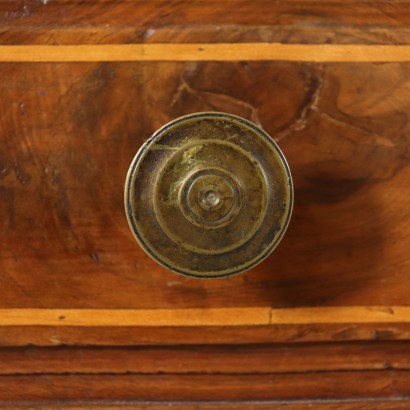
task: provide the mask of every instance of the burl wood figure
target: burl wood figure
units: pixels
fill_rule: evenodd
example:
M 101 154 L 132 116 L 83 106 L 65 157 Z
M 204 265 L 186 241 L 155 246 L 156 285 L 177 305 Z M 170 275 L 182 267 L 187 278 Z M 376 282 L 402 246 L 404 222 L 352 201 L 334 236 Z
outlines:
M 405 409 L 410 408 L 410 119 L 410 3 L 355 0 L 231 0 L 79 1 L 53 0 L 2 0 L 0 10 L 0 407 L 11 409 L 140 409 L 161 410 L 318 409 L 322 410 Z M 200 280 L 179 275 L 154 262 L 136 243 L 124 213 L 124 183 L 132 158 L 144 142 L 165 123 L 195 112 L 224 112 L 250 120 L 271 136 L 285 156 L 292 172 L 295 197 L 293 216 L 283 240 L 271 255 L 247 272 L 219 280 Z

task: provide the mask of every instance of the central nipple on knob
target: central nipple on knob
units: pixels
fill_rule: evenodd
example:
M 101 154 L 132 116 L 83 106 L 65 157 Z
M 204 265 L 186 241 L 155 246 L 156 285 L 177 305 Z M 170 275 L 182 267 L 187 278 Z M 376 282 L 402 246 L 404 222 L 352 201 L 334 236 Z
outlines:
M 204 202 L 210 207 L 213 207 L 217 205 L 220 201 L 220 195 L 217 191 L 213 190 L 209 190 L 207 191 L 206 191 L 203 197 Z

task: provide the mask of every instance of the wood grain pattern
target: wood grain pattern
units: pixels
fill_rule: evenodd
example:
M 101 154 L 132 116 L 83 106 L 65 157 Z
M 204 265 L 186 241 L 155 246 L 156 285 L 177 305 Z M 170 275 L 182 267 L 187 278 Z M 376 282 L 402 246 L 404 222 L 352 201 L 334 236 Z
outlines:
M 12 46 L 0 46 L 0 62 L 106 62 L 119 61 L 123 62 L 142 61 L 274 61 L 280 60 L 289 61 L 320 62 L 410 62 L 410 45 L 398 45 L 394 46 L 384 45 L 313 45 L 266 43 L 216 44 L 199 44 L 174 44 L 110 45 L 70 45 L 52 46 L 48 45 Z
M 149 310 L 145 309 L 133 310 L 108 310 L 100 309 L 96 310 L 38 309 L 0 309 L 0 326 L 29 326 L 33 325 L 60 326 L 83 326 L 87 327 L 94 326 L 181 326 L 229 326 L 252 325 L 269 325 L 271 308 L 262 308 L 202 309 L 183 309 L 179 310 L 167 309 L 155 309 Z M 398 312 L 397 321 L 403 321 L 403 315 Z
M 2 151 L 0 155 L 1 194 L 0 211 L 2 241 L 0 247 L 2 266 L 0 305 L 3 309 L 26 308 L 67 309 L 156 309 L 270 307 L 275 308 L 341 306 L 408 306 L 410 288 L 408 251 L 410 154 L 408 112 L 410 101 L 408 92 L 409 72 L 407 63 L 369 64 L 317 64 L 282 62 L 201 63 L 75 63 L 1 64 L 0 69 Z M 167 271 L 148 259 L 132 238 L 123 211 L 123 183 L 129 163 L 142 142 L 158 127 L 179 115 L 206 110 L 226 111 L 246 117 L 263 126 L 279 143 L 288 159 L 294 178 L 296 202 L 292 221 L 283 242 L 270 258 L 248 273 L 220 281 L 200 281 L 184 278 Z
M 180 43 L 203 42 L 215 43 L 264 42 L 333 44 L 409 44 L 410 7 L 406 1 L 395 2 L 356 0 L 306 0 L 293 0 L 272 2 L 263 0 L 232 0 L 227 2 L 214 0 L 162 0 L 148 1 L 118 0 L 78 1 L 57 0 L 47 1 L 27 0 L 23 3 L 17 0 L 3 0 L 0 4 L 1 25 L 0 30 L 0 43 L 5 44 L 59 44 Z
M 323 324 L 319 325 L 310 323 L 306 325 L 247 326 L 221 326 L 211 327 L 207 326 L 183 327 L 168 326 L 164 327 L 139 327 L 121 326 L 112 327 L 47 326 L 0 326 L 0 345 L 5 347 L 18 346 L 117 346 L 173 345 L 222 344 L 240 345 L 245 344 L 284 343 L 294 344 L 299 343 L 325 342 L 334 343 L 345 341 L 373 341 L 410 340 L 410 324 L 396 323 L 383 324 L 379 323 L 345 324 Z
M 97 347 L 21 348 L 0 349 L 0 375 L 34 374 L 70 374 L 74 375 L 85 374 L 228 374 L 252 375 L 256 374 L 289 373 L 295 374 L 312 372 L 347 371 L 383 371 L 410 370 L 410 361 L 409 357 L 410 347 L 408 342 L 395 342 L 375 341 L 377 342 L 357 343 L 353 342 L 345 343 L 290 344 L 228 345 L 165 346 L 117 347 Z
M 4 0 L 0 2 L 0 299 L 0 407 L 12 409 L 181 409 L 320 409 L 324 410 L 405 409 L 410 404 L 410 307 L 409 302 L 410 166 L 410 6 L 407 2 L 318 0 L 254 1 L 179 0 L 133 1 Z M 219 281 L 200 281 L 174 275 L 147 258 L 129 232 L 123 209 L 123 185 L 127 168 L 136 151 L 151 133 L 170 119 L 196 111 L 225 111 L 250 119 L 268 131 L 287 155 L 294 178 L 296 199 L 294 217 L 284 240 L 272 256 L 247 274 Z
M 346 372 L 328 372 L 289 374 L 223 375 L 196 374 L 174 375 L 170 374 L 142 375 L 50 375 L 46 374 L 40 375 L 0 376 L 0 401 L 4 404 L 20 401 L 46 402 L 83 400 L 94 401 L 110 400 L 113 396 L 120 401 L 140 400 L 155 401 L 208 401 L 295 400 L 314 400 L 319 399 L 334 400 L 342 398 L 349 400 L 369 398 L 378 399 L 389 399 L 393 398 L 408 399 L 410 390 L 409 371 L 348 371 Z
M 409 408 L 409 400 L 393 399 L 393 400 L 349 401 L 338 401 L 337 403 L 330 401 L 307 401 L 290 403 L 281 401 L 257 401 L 231 402 L 227 401 L 219 402 L 144 402 L 118 403 L 105 403 L 101 404 L 91 403 L 82 403 L 46 404 L 19 404 L 18 407 L 11 405 L 1 406 L 5 410 L 18 410 L 22 409 L 27 410 L 96 410 L 167 410 L 171 409 L 182 410 L 306 410 L 314 408 L 320 410 L 404 410 Z
M 172 326 L 245 326 L 276 325 L 325 324 L 343 323 L 348 324 L 373 323 L 410 323 L 410 307 L 405 306 L 387 307 L 332 307 L 273 309 L 268 307 L 250 308 L 165 309 L 112 310 L 70 309 L 0 309 L 0 326 L 48 326 L 105 327 L 148 326 L 161 327 Z

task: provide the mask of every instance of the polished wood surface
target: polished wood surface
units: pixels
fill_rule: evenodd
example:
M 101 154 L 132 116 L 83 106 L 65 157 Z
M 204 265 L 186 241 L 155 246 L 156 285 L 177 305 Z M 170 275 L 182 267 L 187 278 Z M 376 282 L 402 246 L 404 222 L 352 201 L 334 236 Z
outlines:
M 159 326 L 77 326 L 25 325 L 26 326 L 10 325 L 0 327 L 0 346 L 7 347 L 17 346 L 21 347 L 28 346 L 114 346 L 168 345 L 225 344 L 235 345 L 246 344 L 285 343 L 299 343 L 326 342 L 330 344 L 348 341 L 377 341 L 410 340 L 410 323 L 375 323 L 354 324 L 350 323 L 340 324 L 328 323 L 319 325 L 314 323 L 305 324 L 260 326 L 256 325 L 246 326 Z
M 372 397 L 377 399 L 408 398 L 410 371 L 356 371 L 304 373 L 248 374 L 187 374 L 183 375 L 167 374 L 124 374 L 76 375 L 55 375 L 51 374 L 33 375 L 14 375 L 0 376 L 0 401 L 5 404 L 15 402 L 16 400 L 37 402 L 68 401 L 108 401 L 115 398 L 127 401 L 141 400 L 152 401 L 251 401 L 278 400 L 284 401 L 295 400 L 334 400 L 342 397 L 349 400 L 358 400 Z
M 331 344 L 324 343 L 310 343 L 292 344 L 286 343 L 247 345 L 196 345 L 120 347 L 116 346 L 97 347 L 93 346 L 81 347 L 28 347 L 23 354 L 21 349 L 4 349 L 0 351 L 0 375 L 29 374 L 101 374 L 101 369 L 110 374 L 158 374 L 163 373 L 184 375 L 189 374 L 239 374 L 243 375 L 283 373 L 307 373 L 335 371 L 378 371 L 381 375 L 384 370 L 410 370 L 410 364 L 408 354 L 408 343 L 404 341 L 379 341 L 359 343 L 358 342 L 340 342 Z
M 211 0 L 94 0 L 90 1 L 78 0 L 27 0 L 23 2 L 12 0 L 3 0 L 0 4 L 2 23 L 0 30 L 0 43 L 5 44 L 48 44 L 52 45 L 91 44 L 167 43 L 208 43 L 269 42 L 304 44 L 409 44 L 410 7 L 407 1 L 388 2 L 381 0 L 282 0 L 274 2 L 267 0 L 231 0 L 227 1 Z
M 318 45 L 267 43 L 210 44 L 196 43 L 198 44 L 162 44 L 102 45 L 63 45 L 59 46 L 41 45 L 0 45 L 0 62 L 106 62 L 119 61 L 123 62 L 142 61 L 272 61 L 278 60 L 312 62 L 410 62 L 410 46 L 406 45 Z
M 407 306 L 410 288 L 408 241 L 410 210 L 408 205 L 410 168 L 408 110 L 408 65 L 404 63 L 371 64 L 367 63 L 315 64 L 287 62 L 199 63 L 3 63 L 0 67 L 0 81 L 2 114 L 1 189 L 2 236 L 1 249 L 3 271 L 0 308 L 115 309 L 167 309 L 240 307 Z M 207 110 L 226 111 L 246 117 L 261 125 L 278 141 L 288 160 L 293 174 L 296 200 L 292 221 L 284 239 L 273 255 L 250 272 L 221 281 L 196 281 L 173 274 L 149 259 L 135 242 L 125 219 L 123 205 L 123 185 L 128 167 L 136 151 L 147 137 L 165 122 L 186 113 Z
M 137 309 L 133 310 L 103 309 L 0 309 L 0 326 L 55 326 L 100 327 L 125 327 L 129 326 L 138 327 L 173 327 L 182 326 L 186 327 L 201 326 L 265 326 L 288 325 L 317 324 L 357 324 L 368 323 L 391 324 L 410 324 L 410 307 L 406 306 L 389 307 L 383 306 L 362 307 L 357 305 L 349 307 L 326 307 L 302 308 L 272 309 L 268 307 L 185 309 Z
M 410 6 L 408 2 L 362 1 L 275 1 L 127 1 L 7 0 L 0 2 L 0 360 L 0 406 L 7 408 L 110 408 L 161 409 L 167 408 L 196 409 L 401 409 L 410 407 L 410 303 L 409 249 L 410 219 L 410 93 Z M 178 276 L 157 265 L 138 247 L 127 225 L 123 207 L 123 186 L 127 169 L 139 146 L 159 127 L 178 116 L 198 111 L 223 111 L 249 118 L 271 134 L 287 157 L 294 177 L 296 202 L 293 218 L 283 242 L 265 262 L 245 274 L 219 281 L 201 281 Z
M 3 410 L 15 410 L 19 409 L 32 410 L 59 410 L 63 409 L 76 410 L 221 410 L 304 410 L 308 409 L 329 410 L 401 410 L 408 409 L 408 402 L 405 400 L 380 400 L 371 402 L 364 400 L 357 400 L 345 402 L 319 401 L 301 401 L 293 403 L 278 401 L 249 401 L 237 402 L 233 401 L 213 402 L 214 403 L 196 401 L 184 402 L 153 402 L 135 401 L 126 404 L 120 403 L 96 404 L 97 403 L 81 404 L 77 403 L 51 404 L 32 404 L 15 406 L 14 404 L 3 406 Z

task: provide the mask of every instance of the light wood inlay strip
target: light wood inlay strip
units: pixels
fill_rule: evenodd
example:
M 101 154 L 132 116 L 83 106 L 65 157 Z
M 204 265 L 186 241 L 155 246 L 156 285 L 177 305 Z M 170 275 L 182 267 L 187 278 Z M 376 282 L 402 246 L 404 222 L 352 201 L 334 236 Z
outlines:
M 406 306 L 396 306 L 392 307 L 382 306 L 354 307 L 349 306 L 345 307 L 302 308 L 284 309 L 271 309 L 271 324 L 320 324 L 343 323 L 350 323 L 354 324 L 365 323 L 410 323 L 410 307 Z
M 410 62 L 410 45 L 348 45 L 326 44 L 319 45 L 303 44 L 251 43 L 233 43 L 231 44 L 135 44 L 113 45 L 63 45 L 59 46 L 45 45 L 6 45 L 0 46 L 0 62 L 67 62 L 120 61 L 252 61 L 264 60 L 269 61 L 277 60 L 319 62 Z
M 266 307 L 244 308 L 185 309 L 157 309 L 127 310 L 81 309 L 0 309 L 0 326 L 77 326 L 81 327 L 104 326 L 226 326 L 319 324 L 348 323 L 354 324 L 365 323 L 410 323 L 410 307 L 405 306 L 389 307 L 340 307 L 273 309 Z
M 175 310 L 165 309 L 120 310 L 88 309 L 0 309 L 0 326 L 21 325 L 19 326 L 34 325 L 61 326 L 178 326 L 230 326 L 253 325 L 265 325 L 269 324 L 270 310 L 269 306 L 259 308 L 230 308 L 208 309 L 179 309 Z

